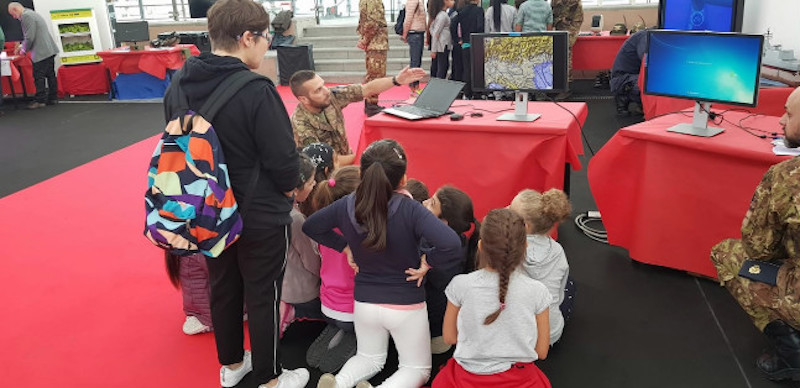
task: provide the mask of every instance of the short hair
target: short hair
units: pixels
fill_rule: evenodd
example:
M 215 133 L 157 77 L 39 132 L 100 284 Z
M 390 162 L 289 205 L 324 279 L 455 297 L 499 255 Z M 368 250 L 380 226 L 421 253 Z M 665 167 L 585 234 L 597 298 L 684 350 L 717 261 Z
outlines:
M 316 77 L 316 73 L 311 70 L 299 70 L 292 75 L 289 80 L 289 83 L 291 90 L 295 97 L 305 96 L 307 94 L 303 87 L 304 83 Z
M 416 179 L 411 178 L 407 180 L 405 188 L 408 190 L 412 197 L 415 201 L 422 202 L 430 198 L 429 190 L 426 185 L 422 182 Z
M 236 51 L 239 37 L 246 31 L 266 31 L 270 26 L 269 15 L 261 5 L 251 0 L 219 0 L 211 6 L 207 13 L 209 35 L 213 49 L 220 49 L 231 52 Z

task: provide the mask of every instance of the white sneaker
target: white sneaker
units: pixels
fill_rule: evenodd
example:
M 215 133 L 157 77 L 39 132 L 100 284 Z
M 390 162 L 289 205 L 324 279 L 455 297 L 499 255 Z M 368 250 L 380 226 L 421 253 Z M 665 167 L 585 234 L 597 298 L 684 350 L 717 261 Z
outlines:
M 278 384 L 274 388 L 304 388 L 309 381 L 310 375 L 307 369 L 303 368 L 300 368 L 292 370 L 283 369 L 282 374 L 278 378 Z M 258 387 L 261 388 L 268 388 L 267 384 L 263 384 Z
M 192 335 L 209 332 L 210 330 L 209 326 L 202 324 L 199 319 L 194 316 L 187 316 L 182 328 L 184 333 L 188 335 Z
M 220 383 L 222 387 L 230 388 L 236 386 L 243 378 L 247 374 L 252 371 L 252 359 L 250 350 L 245 350 L 241 366 L 237 369 L 231 369 L 226 366 L 222 366 L 220 370 Z
M 373 388 L 373 386 L 367 381 L 361 381 L 354 387 L 357 388 Z
M 318 382 L 317 387 L 318 388 L 337 388 L 337 385 L 334 374 L 326 373 L 321 376 Z

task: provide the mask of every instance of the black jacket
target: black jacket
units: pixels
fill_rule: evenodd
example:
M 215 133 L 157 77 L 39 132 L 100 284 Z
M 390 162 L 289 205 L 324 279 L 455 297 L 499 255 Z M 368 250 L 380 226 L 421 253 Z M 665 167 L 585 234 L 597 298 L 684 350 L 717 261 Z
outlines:
M 469 3 L 457 11 L 458 13 L 451 21 L 450 29 L 452 38 L 455 44 L 458 44 L 459 25 L 461 30 L 461 39 L 463 43 L 470 43 L 470 35 L 473 33 L 484 33 L 484 12 L 482 8 L 474 4 Z
M 261 167 L 257 185 L 244 216 L 244 228 L 264 228 L 291 224 L 290 213 L 293 201 L 282 193 L 294 190 L 298 180 L 299 172 L 298 157 L 291 124 L 287 111 L 273 83 L 268 78 L 251 82 L 244 87 L 225 105 L 211 122 L 219 138 L 227 164 L 232 188 L 239 207 L 243 206 L 255 166 Z M 251 71 L 239 58 L 218 56 L 208 53 L 187 60 L 181 71 L 179 83 L 188 98 L 190 108 L 198 110 L 214 90 L 228 75 L 240 71 Z M 164 98 L 165 120 L 170 121 L 182 113 L 179 108 L 180 104 L 173 82 L 168 89 Z

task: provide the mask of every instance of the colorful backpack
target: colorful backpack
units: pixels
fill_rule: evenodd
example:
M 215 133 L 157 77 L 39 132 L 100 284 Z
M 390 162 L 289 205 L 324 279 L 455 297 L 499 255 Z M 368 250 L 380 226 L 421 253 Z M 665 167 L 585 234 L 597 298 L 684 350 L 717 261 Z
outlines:
M 144 234 L 154 244 L 179 256 L 201 253 L 209 257 L 218 257 L 222 251 L 235 242 L 242 232 L 242 219 L 232 190 L 225 160 L 219 140 L 211 123 L 219 110 L 247 83 L 264 77 L 250 71 L 238 71 L 223 81 L 196 114 L 188 106 L 188 101 L 179 84 L 180 73 L 173 78 L 174 91 L 182 102 L 179 111 L 186 112 L 168 123 L 152 157 L 148 172 L 148 186 L 145 196 L 146 220 Z M 246 209 L 257 180 L 260 168 L 255 168 L 242 211 Z

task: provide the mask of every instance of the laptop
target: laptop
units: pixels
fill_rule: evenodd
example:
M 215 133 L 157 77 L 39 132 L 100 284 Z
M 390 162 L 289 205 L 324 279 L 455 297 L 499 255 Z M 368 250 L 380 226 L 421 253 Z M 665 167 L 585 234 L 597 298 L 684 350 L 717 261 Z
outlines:
M 397 107 L 384 109 L 383 112 L 410 120 L 417 120 L 427 118 L 433 118 L 441 116 L 445 114 L 464 86 L 465 82 L 453 81 L 437 78 L 431 78 L 413 105 L 405 105 Z

